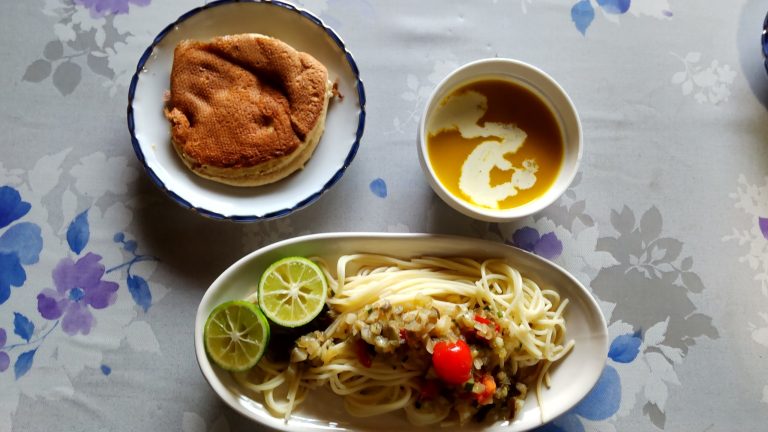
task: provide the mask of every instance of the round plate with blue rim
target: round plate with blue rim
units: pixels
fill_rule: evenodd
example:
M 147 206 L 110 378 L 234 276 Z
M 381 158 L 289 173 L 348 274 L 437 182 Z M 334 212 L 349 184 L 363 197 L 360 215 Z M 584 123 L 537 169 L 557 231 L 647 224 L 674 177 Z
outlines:
M 179 204 L 211 218 L 246 222 L 282 217 L 315 201 L 339 180 L 357 152 L 363 131 L 365 118 L 365 100 L 364 89 L 355 61 L 340 37 L 317 17 L 292 5 L 277 1 L 243 0 L 220 0 L 189 11 L 161 31 L 141 57 L 129 89 L 128 124 L 135 152 L 153 181 Z M 260 33 L 278 38 L 299 50 L 311 54 L 327 67 L 330 80 L 336 82 L 343 99 L 336 98 L 329 106 L 324 133 L 314 154 L 303 169 L 276 183 L 258 187 L 242 188 L 221 184 L 199 177 L 187 169 L 174 150 L 170 138 L 170 125 L 163 115 L 164 95 L 169 88 L 174 47 L 184 39 L 207 40 L 217 36 L 242 33 Z

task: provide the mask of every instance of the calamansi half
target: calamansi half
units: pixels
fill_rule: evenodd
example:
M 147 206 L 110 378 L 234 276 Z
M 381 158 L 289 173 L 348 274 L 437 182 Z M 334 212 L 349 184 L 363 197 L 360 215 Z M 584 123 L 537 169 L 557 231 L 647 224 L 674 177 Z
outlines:
M 220 367 L 229 371 L 244 371 L 254 367 L 262 357 L 270 340 L 270 329 L 268 321 L 257 305 L 243 300 L 237 300 L 224 303 L 216 307 L 209 316 L 205 324 L 204 333 L 204 343 L 206 352 L 211 360 Z
M 271 321 L 281 326 L 294 328 L 306 324 L 319 315 L 325 304 L 328 289 L 326 278 L 318 265 L 306 258 L 300 257 L 288 257 L 275 262 L 262 274 L 258 289 L 258 299 L 260 308 Z

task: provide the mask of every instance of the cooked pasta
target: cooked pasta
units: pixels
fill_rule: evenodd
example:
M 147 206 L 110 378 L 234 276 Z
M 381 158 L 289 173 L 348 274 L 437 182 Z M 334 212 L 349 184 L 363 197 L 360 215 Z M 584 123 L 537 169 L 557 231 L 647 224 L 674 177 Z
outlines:
M 463 423 L 474 417 L 479 420 L 491 412 L 498 418 L 512 418 L 522 408 L 529 386 L 533 385 L 540 404 L 543 385 L 548 385 L 548 368 L 571 350 L 574 341 L 566 341 L 566 326 L 563 314 L 568 300 L 524 277 L 505 260 L 493 259 L 481 261 L 465 258 L 424 257 L 405 260 L 380 255 L 357 254 L 339 257 L 334 269 L 321 259 L 315 259 L 325 273 L 330 289 L 327 304 L 330 323 L 324 329 L 307 332 L 296 339 L 288 360 L 278 361 L 274 353 L 266 355 L 252 370 L 234 375 L 241 385 L 262 396 L 266 407 L 275 415 L 287 418 L 304 400 L 311 389 L 325 386 L 344 399 L 345 408 L 352 416 L 367 417 L 403 409 L 411 422 L 418 425 Z M 463 349 L 469 349 L 469 373 L 455 357 Z

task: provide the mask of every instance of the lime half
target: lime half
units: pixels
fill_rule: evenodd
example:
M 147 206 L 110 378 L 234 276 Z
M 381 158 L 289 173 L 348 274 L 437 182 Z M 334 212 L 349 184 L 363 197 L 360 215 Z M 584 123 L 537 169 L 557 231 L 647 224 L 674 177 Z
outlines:
M 231 371 L 244 371 L 253 367 L 262 357 L 268 344 L 270 336 L 269 323 L 256 305 L 247 301 L 237 300 L 224 303 L 216 307 L 209 316 L 205 324 L 204 333 L 204 342 L 206 351 L 210 359 L 221 368 Z
M 327 284 L 325 277 L 321 269 L 314 262 L 302 257 L 288 257 L 273 263 L 263 274 L 260 281 L 258 291 L 259 305 L 266 316 L 276 324 L 286 327 L 297 327 L 308 323 L 322 311 L 326 300 Z

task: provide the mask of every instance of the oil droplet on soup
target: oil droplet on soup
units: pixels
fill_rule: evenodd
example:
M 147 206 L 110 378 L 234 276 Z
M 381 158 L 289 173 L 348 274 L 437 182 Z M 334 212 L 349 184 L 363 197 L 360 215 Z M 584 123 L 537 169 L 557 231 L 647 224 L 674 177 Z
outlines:
M 540 97 L 526 87 L 507 81 L 498 79 L 477 81 L 458 88 L 443 99 L 430 117 L 428 124 L 427 152 L 429 161 L 440 183 L 454 195 L 474 205 L 495 209 L 508 209 L 520 206 L 542 196 L 554 183 L 562 164 L 564 149 L 562 133 L 554 114 Z

